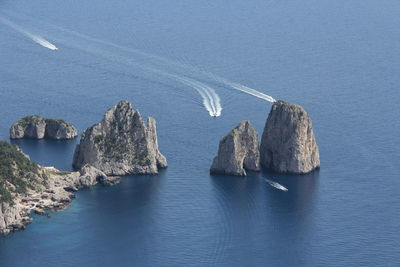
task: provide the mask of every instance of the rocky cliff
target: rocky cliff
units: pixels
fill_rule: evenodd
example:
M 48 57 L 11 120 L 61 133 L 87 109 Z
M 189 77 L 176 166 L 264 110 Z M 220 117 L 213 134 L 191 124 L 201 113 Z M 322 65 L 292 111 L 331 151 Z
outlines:
M 6 234 L 12 231 L 24 229 L 28 223 L 33 220 L 29 217 L 32 212 L 40 214 L 45 214 L 47 210 L 51 209 L 56 210 L 61 209 L 69 205 L 74 196 L 72 192 L 84 187 L 92 186 L 98 183 L 109 185 L 119 182 L 119 177 L 109 177 L 99 170 L 90 165 L 86 165 L 78 172 L 66 172 L 60 171 L 52 167 L 43 167 L 31 161 L 20 151 L 15 147 L 5 142 L 0 141 L 0 234 Z
M 243 176 L 246 175 L 246 170 L 253 171 L 260 171 L 260 159 L 258 138 L 258 134 L 248 121 L 242 121 L 239 125 L 230 132 L 221 140 L 219 145 L 218 154 L 214 159 L 211 167 L 210 172 L 216 174 L 223 174 Z
M 260 151 L 261 161 L 261 165 L 276 172 L 284 173 L 304 174 L 320 167 L 319 152 L 314 133 L 311 119 L 305 110 L 301 106 L 287 103 L 283 101 L 278 101 L 273 104 L 266 123 L 262 137 Z
M 167 163 L 166 159 L 159 151 L 158 146 L 156 128 L 156 121 L 152 118 L 148 118 L 147 127 L 139 112 L 133 109 L 131 104 L 126 101 L 122 101 L 106 112 L 102 121 L 85 130 L 81 138 L 80 143 L 76 148 L 73 163 L 73 168 L 80 169 L 84 164 L 89 164 L 99 169 L 108 175 L 143 174 L 157 174 L 159 168 L 163 168 L 167 167 Z
M 51 139 L 74 139 L 77 135 L 77 131 L 75 127 L 61 119 L 51 119 L 45 118 L 38 116 L 28 116 L 21 119 L 12 125 L 10 129 L 10 138 L 15 139 L 27 138 L 40 139 L 46 138 Z

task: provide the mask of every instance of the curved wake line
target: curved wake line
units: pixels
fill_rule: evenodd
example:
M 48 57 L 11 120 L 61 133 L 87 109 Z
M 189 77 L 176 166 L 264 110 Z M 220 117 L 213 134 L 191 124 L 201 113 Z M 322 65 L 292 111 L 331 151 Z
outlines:
M 58 50 L 58 48 L 53 44 L 46 40 L 42 37 L 31 33 L 23 29 L 19 26 L 8 20 L 2 17 L 0 17 L 0 22 L 8 26 L 14 30 L 20 33 L 29 38 L 38 44 L 42 46 L 51 50 Z
M 206 109 L 209 113 L 210 116 L 216 117 L 221 116 L 222 108 L 218 94 L 216 93 L 214 89 L 205 84 L 195 80 L 186 77 L 180 76 L 163 71 L 149 67 L 140 66 L 144 69 L 166 76 L 191 87 L 195 89 L 199 93 L 203 100 L 203 104 Z
M 123 65 L 130 66 L 135 66 L 140 68 L 143 70 L 161 75 L 179 82 L 190 87 L 194 89 L 199 93 L 203 100 L 203 104 L 210 116 L 216 117 L 221 115 L 222 108 L 220 103 L 220 99 L 216 92 L 210 87 L 205 84 L 195 80 L 185 77 L 169 73 L 152 67 L 132 62 L 123 58 L 119 57 L 112 53 L 102 50 L 87 48 L 83 48 L 82 46 L 73 44 L 69 44 L 69 45 L 87 53 L 92 54 Z
M 91 49 L 85 49 L 79 46 L 75 45 L 72 45 L 76 48 L 89 53 L 104 57 L 112 61 L 116 61 L 121 64 L 138 66 L 144 70 L 149 71 L 168 77 L 193 88 L 199 93 L 203 100 L 203 104 L 210 116 L 217 117 L 221 115 L 222 108 L 220 103 L 220 99 L 217 93 L 212 88 L 207 85 L 196 80 L 181 76 L 176 75 L 157 69 L 146 66 L 135 64 L 130 63 L 123 60 L 116 60 L 115 55 L 107 56 L 100 52 L 96 52 L 95 50 Z M 57 50 L 58 48 L 40 36 L 32 34 L 23 29 L 19 26 L 8 20 L 0 16 L 0 22 L 1 22 L 15 30 L 30 38 L 37 43 L 49 49 L 53 50 Z M 57 26 L 52 27 L 56 27 L 87 40 L 98 42 L 113 46 L 125 50 L 124 47 L 120 47 L 116 45 L 98 40 Z M 138 54 L 141 54 L 147 58 L 152 56 L 147 54 L 139 51 L 134 51 Z
M 282 185 L 278 183 L 268 179 L 265 179 L 266 182 L 271 186 L 278 189 L 286 192 L 287 190 L 288 192 L 288 189 Z
M 77 32 L 52 25 L 55 27 L 67 32 L 71 34 L 85 39 L 91 41 L 110 46 L 145 57 L 170 65 L 176 66 L 186 71 L 190 71 L 194 73 L 198 73 L 214 81 L 222 84 L 226 86 L 248 94 L 267 101 L 272 103 L 277 101 L 273 97 L 263 93 L 257 90 L 241 84 L 233 82 L 209 72 L 201 70 L 193 66 L 188 65 L 181 63 L 156 55 L 148 53 L 135 49 L 126 47 L 110 42 L 91 37 Z
M 202 83 L 192 79 L 188 78 L 179 77 L 179 80 L 184 83 L 196 89 L 202 97 L 203 99 L 203 103 L 207 110 L 209 111 L 209 115 L 212 116 L 217 117 L 221 115 L 222 107 L 220 103 L 220 99 L 218 95 L 213 88 L 210 87 Z
M 273 103 L 277 101 L 272 97 L 256 90 L 246 86 L 226 80 L 223 78 L 218 77 L 217 79 L 221 81 L 220 82 L 230 86 L 231 87 L 235 89 L 251 95 L 256 97 L 267 101 Z

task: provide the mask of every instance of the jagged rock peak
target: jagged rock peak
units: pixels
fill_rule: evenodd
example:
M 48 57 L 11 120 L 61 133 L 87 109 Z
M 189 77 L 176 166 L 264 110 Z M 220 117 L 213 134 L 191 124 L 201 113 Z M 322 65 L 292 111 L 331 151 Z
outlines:
M 293 104 L 289 104 L 280 100 L 273 104 L 266 123 L 262 137 L 260 151 L 261 161 L 261 165 L 276 172 L 283 173 L 303 174 L 312 171 L 320 166 L 319 152 L 313 130 L 312 121 L 310 117 L 303 107 Z
M 10 131 L 10 138 L 13 139 L 29 138 L 36 139 L 42 139 L 44 138 L 61 140 L 62 139 L 72 139 L 77 136 L 77 132 L 76 128 L 72 125 L 61 119 L 43 118 L 44 117 L 34 115 L 25 117 L 19 120 L 11 126 Z
M 163 168 L 167 167 L 167 163 L 166 158 L 159 152 L 156 129 L 156 121 L 152 118 L 148 118 L 146 126 L 139 112 L 133 109 L 131 103 L 125 101 L 121 101 L 106 112 L 102 121 L 86 129 L 82 135 L 79 146 L 77 145 L 74 156 L 73 167 L 79 170 L 84 164 L 89 164 L 104 172 L 107 175 L 144 174 L 158 174 L 158 168 Z
M 243 176 L 246 175 L 246 170 L 253 171 L 260 171 L 260 160 L 258 136 L 257 132 L 252 126 L 248 120 L 244 120 L 224 137 L 222 139 L 219 144 L 218 154 L 214 159 L 211 167 L 210 172 L 214 174 L 222 174 Z

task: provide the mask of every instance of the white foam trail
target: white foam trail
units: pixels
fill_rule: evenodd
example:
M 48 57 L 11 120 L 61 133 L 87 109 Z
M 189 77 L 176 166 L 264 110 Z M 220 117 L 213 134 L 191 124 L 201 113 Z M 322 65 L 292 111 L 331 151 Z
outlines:
M 182 77 L 178 76 L 177 79 L 186 84 L 196 89 L 202 97 L 203 99 L 203 103 L 206 108 L 209 112 L 209 115 L 212 116 L 217 117 L 221 115 L 222 108 L 220 103 L 220 99 L 218 95 L 213 88 L 209 87 L 209 86 L 195 80 L 186 77 Z
M 84 48 L 83 46 L 73 43 L 75 44 L 68 44 L 71 46 L 82 51 L 101 57 L 114 62 L 128 66 L 135 66 L 140 68 L 148 72 L 152 72 L 161 75 L 179 82 L 190 87 L 194 89 L 199 93 L 203 100 L 203 104 L 210 116 L 217 117 L 221 115 L 222 108 L 220 102 L 220 98 L 212 88 L 205 84 L 195 80 L 186 77 L 173 74 L 148 66 L 144 64 L 140 64 L 134 60 L 133 62 L 117 55 L 106 51 L 90 48 Z
M 51 50 L 58 50 L 58 48 L 53 44 L 49 42 L 43 38 L 39 36 L 35 35 L 32 35 L 31 37 L 33 41 L 34 41 L 42 46 Z
M 278 183 L 268 179 L 265 179 L 266 182 L 273 187 L 286 192 L 287 190 L 288 192 L 288 189 L 282 185 Z
M 137 49 L 129 48 L 110 42 L 88 36 L 71 30 L 65 29 L 59 26 L 51 25 L 51 26 L 63 31 L 67 32 L 71 34 L 87 40 L 114 47 L 124 51 L 130 52 L 148 59 L 152 59 L 165 64 L 178 67 L 186 71 L 191 71 L 189 72 L 200 74 L 207 78 L 224 85 L 256 97 L 267 101 L 272 103 L 277 101 L 273 97 L 263 93 L 257 90 L 241 84 L 233 82 L 209 72 L 201 70 L 193 66 L 181 63 L 156 55 L 144 52 Z M 48 44 L 56 49 L 56 47 L 48 42 L 42 38 Z
M 203 104 L 206 109 L 209 113 L 210 116 L 216 117 L 221 116 L 222 108 L 218 94 L 216 93 L 214 89 L 205 84 L 187 77 L 177 75 L 149 67 L 142 66 L 140 67 L 144 69 L 150 71 L 155 72 L 161 75 L 166 76 L 193 88 L 199 93 L 203 100 Z
M 233 82 L 209 72 L 201 70 L 193 66 L 192 66 L 177 62 L 171 60 L 160 56 L 147 53 L 141 51 L 136 49 L 129 48 L 110 42 L 91 37 L 74 31 L 55 26 L 53 26 L 74 35 L 85 39 L 91 41 L 110 46 L 129 52 L 161 62 L 168 65 L 172 65 L 180 68 L 190 72 L 200 74 L 207 78 L 224 85 L 256 97 L 267 101 L 272 103 L 277 101 L 274 98 L 257 90 L 241 84 Z
M 33 34 L 23 29 L 19 26 L 8 20 L 2 17 L 0 17 L 0 22 L 1 22 L 6 25 L 18 32 L 24 35 L 32 40 L 38 44 L 42 46 L 51 50 L 58 50 L 58 48 L 53 44 L 46 40 L 42 37 L 38 35 Z
M 272 103 L 276 102 L 276 100 L 272 97 L 256 90 L 246 86 L 236 83 L 225 80 L 225 82 L 222 82 L 223 78 L 220 78 L 222 83 L 226 84 L 235 89 L 243 92 L 254 96 L 261 99 L 265 100 Z
M 214 89 L 203 83 L 190 78 L 174 74 L 151 67 L 143 65 L 137 65 L 139 67 L 144 70 L 156 73 L 169 78 L 177 81 L 193 88 L 199 93 L 202 98 L 204 106 L 209 113 L 210 116 L 217 117 L 221 116 L 222 108 L 218 94 L 216 93 Z M 131 64 L 123 63 L 129 65 L 135 65 L 137 64 Z M 103 55 L 105 54 L 100 54 Z

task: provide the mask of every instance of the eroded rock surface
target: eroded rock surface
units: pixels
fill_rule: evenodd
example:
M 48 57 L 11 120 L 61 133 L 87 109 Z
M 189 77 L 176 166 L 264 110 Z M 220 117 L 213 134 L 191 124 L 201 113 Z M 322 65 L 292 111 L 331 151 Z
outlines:
M 246 175 L 246 170 L 253 171 L 260 171 L 260 158 L 259 149 L 258 134 L 249 122 L 250 121 L 242 121 L 239 125 L 230 132 L 221 140 L 219 145 L 218 154 L 214 159 L 211 167 L 210 172 L 216 174 L 222 174 L 243 176 Z
M 38 116 L 28 116 L 21 119 L 12 125 L 10 129 L 10 138 L 15 139 L 27 138 L 36 139 L 42 139 L 44 138 L 61 140 L 62 139 L 74 139 L 77 135 L 77 131 L 75 127 L 61 119 L 51 119 L 45 118 Z
M 153 118 L 149 118 L 146 125 L 139 112 L 133 109 L 131 103 L 126 101 L 122 101 L 106 112 L 102 121 L 85 130 L 81 138 L 80 143 L 76 148 L 73 163 L 74 168 L 79 169 L 86 164 L 90 164 L 108 175 L 145 174 L 157 174 L 159 168 L 163 168 L 167 167 L 167 163 L 166 158 L 159 152 L 156 129 L 156 123 Z
M 276 172 L 283 173 L 303 174 L 310 172 L 315 169 L 320 167 L 319 151 L 314 134 L 311 118 L 302 106 L 287 103 L 283 101 L 276 101 L 273 105 L 269 114 L 264 130 L 261 142 L 260 152 L 261 160 L 261 165 Z

